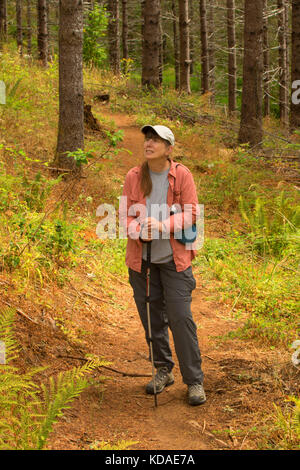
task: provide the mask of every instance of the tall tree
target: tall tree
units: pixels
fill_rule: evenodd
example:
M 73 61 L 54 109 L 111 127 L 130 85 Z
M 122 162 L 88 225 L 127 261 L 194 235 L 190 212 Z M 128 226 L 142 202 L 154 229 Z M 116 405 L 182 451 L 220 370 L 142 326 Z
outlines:
M 172 6 L 171 4 L 172 11 L 172 15 L 173 37 L 173 41 L 174 57 L 175 79 L 175 89 L 177 90 L 179 89 L 180 79 L 180 75 L 179 54 L 179 48 L 178 27 L 178 20 L 176 6 L 175 0 L 172 0 Z
M 27 35 L 26 33 L 27 39 L 27 53 L 30 57 L 32 53 L 32 26 L 31 13 L 32 15 L 31 8 L 31 0 L 27 0 L 27 16 L 26 14 L 27 22 Z
M 199 4 L 200 8 L 200 25 L 201 47 L 201 66 L 202 88 L 202 93 L 205 93 L 209 91 L 209 63 L 208 42 L 207 21 L 207 17 L 206 0 L 200 0 Z
M 162 85 L 163 81 L 163 67 L 164 57 L 163 30 L 162 20 L 161 9 L 161 0 L 159 0 L 159 7 L 160 11 L 159 20 L 159 38 L 160 42 L 159 51 L 159 77 L 160 85 Z
M 191 62 L 190 57 L 189 31 L 189 24 L 190 22 L 188 14 L 188 0 L 179 0 L 179 21 L 180 43 L 180 90 L 185 92 L 189 94 L 191 93 L 190 82 L 190 66 Z
M 285 22 L 286 42 L 286 62 L 287 78 L 288 88 L 287 92 L 289 101 L 290 83 L 291 76 L 290 71 L 290 60 L 291 38 L 290 17 L 290 0 L 285 0 L 284 4 L 285 12 Z
M 228 49 L 228 109 L 230 114 L 236 111 L 236 75 L 237 71 L 236 56 L 236 45 L 235 22 L 235 0 L 227 0 L 227 27 Z
M 122 57 L 125 61 L 129 58 L 128 47 L 128 19 L 127 0 L 122 0 L 122 54 L 123 52 Z
M 17 46 L 20 54 L 22 57 L 23 51 L 23 37 L 22 18 L 22 0 L 16 0 L 16 13 L 17 33 Z
M 263 24 L 263 86 L 264 92 L 263 97 L 264 95 L 263 102 L 264 103 L 263 110 L 264 116 L 270 116 L 270 70 L 269 72 L 270 66 L 270 58 L 269 45 L 268 22 L 268 0 L 264 0 Z
M 0 49 L 2 44 L 6 39 L 7 28 L 6 7 L 6 0 L 0 0 Z
M 190 45 L 190 58 L 191 62 L 190 67 L 190 75 L 192 75 L 194 71 L 194 51 L 195 45 L 194 36 L 192 33 L 192 24 L 194 16 L 194 4 L 193 0 L 190 0 L 189 3 L 189 17 L 191 20 L 191 24 L 189 33 Z
M 38 37 L 37 35 L 38 53 L 38 57 L 41 62 L 43 66 L 47 66 L 48 60 L 48 37 L 47 4 L 47 0 L 37 0 L 37 29 Z
M 286 16 L 285 0 L 277 0 L 278 14 L 278 29 L 279 51 L 279 99 L 280 119 L 281 123 L 284 127 L 288 127 L 288 91 L 287 50 L 287 38 L 286 23 L 285 14 Z
M 208 36 L 208 47 L 209 69 L 209 88 L 212 94 L 212 101 L 214 100 L 215 90 L 215 29 L 214 18 L 215 10 L 214 12 L 215 6 L 215 0 L 210 0 L 208 6 L 207 18 Z
M 83 0 L 60 0 L 59 5 L 59 83 L 59 114 L 58 135 L 56 153 L 54 161 L 58 168 L 70 169 L 74 172 L 81 171 L 76 166 L 75 160 L 66 156 L 66 152 L 71 152 L 84 148 L 84 108 L 83 83 Z
M 154 87 L 156 88 L 160 86 L 159 65 L 159 60 L 161 44 L 160 35 L 160 0 L 145 0 L 143 11 L 143 40 L 142 63 L 142 86 L 150 87 Z
M 292 65 L 291 70 L 291 78 L 293 91 L 295 87 L 299 90 L 300 80 L 300 0 L 292 0 L 292 50 L 291 61 Z M 300 127 L 300 109 L 299 96 L 295 98 L 294 93 L 292 93 L 291 111 L 290 118 L 290 125 L 291 131 Z
M 109 47 L 108 45 L 109 53 L 109 61 L 111 69 L 117 76 L 120 72 L 120 49 L 119 16 L 119 0 L 108 0 L 109 23 L 108 24 L 108 35 Z
M 239 143 L 248 143 L 252 146 L 258 146 L 261 144 L 263 135 L 262 126 L 262 88 L 263 66 L 262 36 L 263 32 L 263 0 L 245 0 L 244 25 L 244 48 L 243 71 L 243 80 L 242 101 L 241 118 L 239 134 Z

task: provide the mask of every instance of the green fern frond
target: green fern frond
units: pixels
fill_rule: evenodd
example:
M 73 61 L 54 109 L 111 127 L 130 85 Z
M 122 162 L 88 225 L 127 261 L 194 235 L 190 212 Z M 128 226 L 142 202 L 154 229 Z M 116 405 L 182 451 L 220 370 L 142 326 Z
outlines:
M 48 387 L 44 384 L 39 386 L 33 381 L 33 377 L 40 372 L 45 370 L 45 366 L 34 368 L 24 374 L 20 374 L 17 368 L 9 364 L 2 364 L 0 368 L 0 450 L 8 450 L 12 449 L 27 450 L 42 449 L 45 445 L 49 435 L 54 425 L 62 415 L 64 410 L 70 408 L 72 401 L 76 398 L 88 387 L 90 383 L 87 377 L 95 368 L 99 367 L 99 360 L 89 360 L 84 365 L 65 372 L 60 372 L 56 379 L 50 376 Z M 15 357 L 18 349 L 13 334 L 13 324 L 16 313 L 11 309 L 5 309 L 0 314 L 0 339 L 5 343 L 8 361 Z
M 10 308 L 4 308 L 0 313 L 0 339 L 5 345 L 5 359 L 6 365 L 18 356 L 19 349 L 16 342 L 14 338 L 14 331 L 13 329 L 15 317 L 15 311 Z
M 54 425 L 62 414 L 63 410 L 70 408 L 70 403 L 82 393 L 86 389 L 89 384 L 86 375 L 96 368 L 97 366 L 94 362 L 90 361 L 82 366 L 73 369 L 69 371 L 59 373 L 55 382 L 53 378 L 50 379 L 50 385 L 48 390 L 43 384 L 42 388 L 44 399 L 44 405 L 42 411 L 42 413 L 45 417 L 36 435 L 37 441 L 37 449 L 41 450 L 44 446 L 49 434 L 52 430 Z

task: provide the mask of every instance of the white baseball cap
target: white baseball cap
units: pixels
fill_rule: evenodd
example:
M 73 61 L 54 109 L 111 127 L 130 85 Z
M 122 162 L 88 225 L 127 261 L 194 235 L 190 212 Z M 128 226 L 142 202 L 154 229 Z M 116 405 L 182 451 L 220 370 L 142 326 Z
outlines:
M 175 143 L 175 138 L 173 133 L 168 127 L 161 125 L 157 125 L 153 126 L 149 125 L 146 125 L 141 128 L 141 130 L 145 135 L 148 130 L 152 130 L 156 133 L 163 139 L 167 140 L 173 147 Z

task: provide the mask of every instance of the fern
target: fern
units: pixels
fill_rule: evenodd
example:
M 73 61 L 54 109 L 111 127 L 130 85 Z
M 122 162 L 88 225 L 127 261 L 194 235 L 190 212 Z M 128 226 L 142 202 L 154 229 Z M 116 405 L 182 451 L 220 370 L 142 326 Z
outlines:
M 62 415 L 62 411 L 70 407 L 70 403 L 83 392 L 89 383 L 85 376 L 95 368 L 95 364 L 92 362 L 87 362 L 85 365 L 63 373 L 60 373 L 56 381 L 51 377 L 50 380 L 50 386 L 49 390 L 43 383 L 42 388 L 44 399 L 41 414 L 45 417 L 35 435 L 37 442 L 37 449 L 42 449 L 49 434 L 52 430 L 53 426 Z
M 17 357 L 18 348 L 13 335 L 13 324 L 16 313 L 11 309 L 5 309 L 0 314 L 0 340 L 5 343 L 7 363 L 0 365 L 0 449 L 39 450 L 44 448 L 48 438 L 55 424 L 63 414 L 64 410 L 70 408 L 71 402 L 81 394 L 89 385 L 87 377 L 95 368 L 107 363 L 103 361 L 89 360 L 82 366 L 58 374 L 57 378 L 50 377 L 48 387 L 44 384 L 38 385 L 32 380 L 34 376 L 45 369 L 44 367 L 34 368 L 25 373 L 21 374 L 16 367 L 9 363 Z
M 283 190 L 275 199 L 272 203 L 256 195 L 253 208 L 246 202 L 241 195 L 239 199 L 239 206 L 241 214 L 244 220 L 249 227 L 251 231 L 250 235 L 254 248 L 260 255 L 271 254 L 275 256 L 280 256 L 285 248 L 296 242 L 299 236 L 300 218 L 300 210 L 286 194 Z

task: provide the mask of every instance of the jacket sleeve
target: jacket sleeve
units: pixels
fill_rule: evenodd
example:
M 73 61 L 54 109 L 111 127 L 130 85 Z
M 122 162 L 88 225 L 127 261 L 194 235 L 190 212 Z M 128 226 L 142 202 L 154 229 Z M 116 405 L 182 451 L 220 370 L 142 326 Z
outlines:
M 181 174 L 176 176 L 176 178 L 180 178 L 180 198 L 178 202 L 180 205 L 181 212 L 178 212 L 163 221 L 164 226 L 166 231 L 170 233 L 174 233 L 185 228 L 192 226 L 198 219 L 200 214 L 200 210 L 198 204 L 198 200 L 196 188 L 192 174 L 188 169 L 180 167 L 176 170 L 180 169 Z
M 134 240 L 139 244 L 142 244 L 139 238 L 141 230 L 141 221 L 144 217 L 145 206 L 139 204 L 135 204 L 131 199 L 131 193 L 130 188 L 132 183 L 131 179 L 131 174 L 132 173 L 128 172 L 125 179 L 122 195 L 120 199 L 119 208 L 119 217 L 120 225 L 123 229 L 127 237 L 128 237 Z

